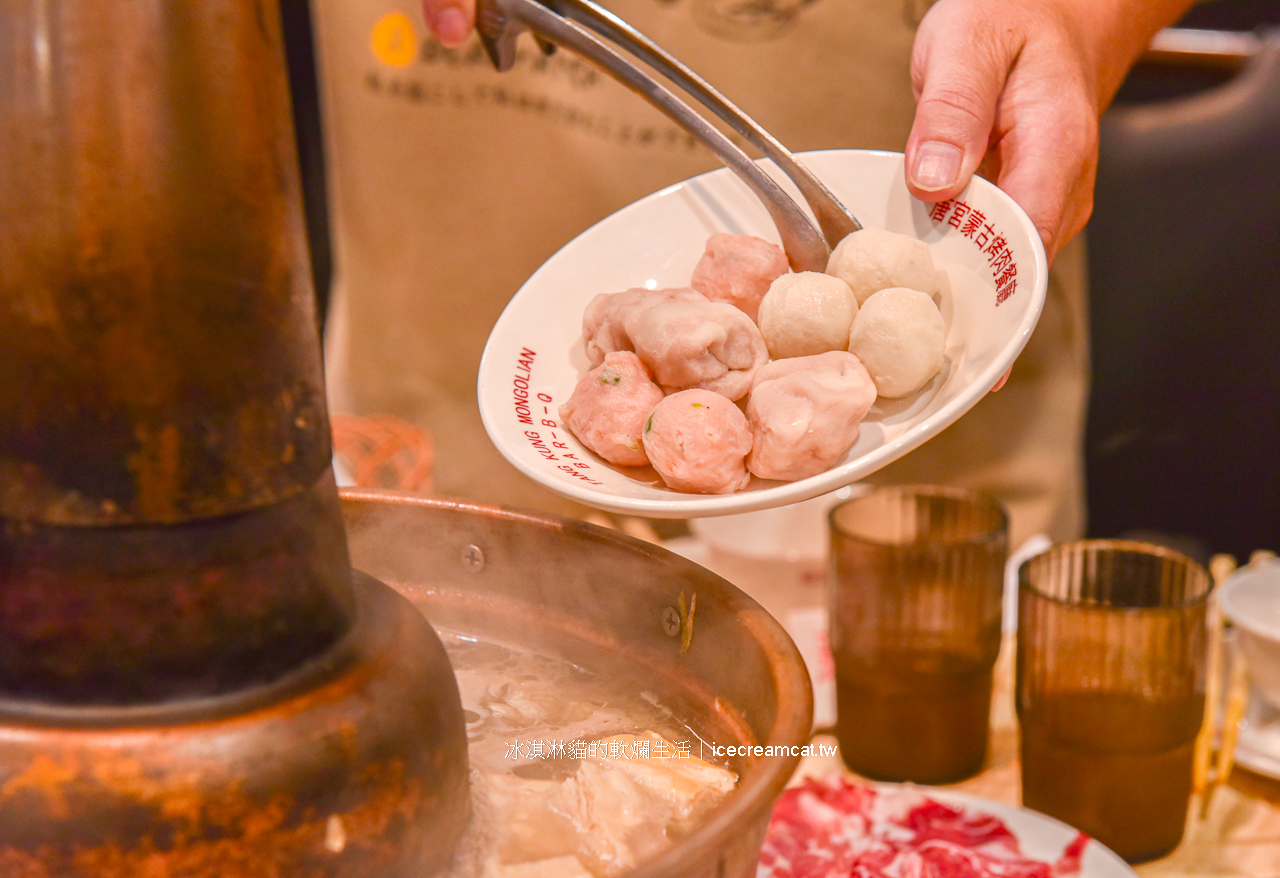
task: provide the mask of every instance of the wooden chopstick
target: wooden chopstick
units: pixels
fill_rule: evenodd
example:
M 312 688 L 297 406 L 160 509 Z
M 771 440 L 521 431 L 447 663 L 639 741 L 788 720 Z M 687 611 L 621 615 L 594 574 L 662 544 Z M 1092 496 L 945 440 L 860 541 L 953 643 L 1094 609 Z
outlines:
M 1228 686 L 1225 707 L 1222 700 L 1223 666 L 1227 658 L 1225 638 L 1225 620 L 1216 600 L 1217 590 L 1238 565 L 1231 555 L 1219 554 L 1212 557 L 1209 567 L 1216 587 L 1209 603 L 1205 716 L 1194 748 L 1192 793 L 1200 800 L 1199 814 L 1202 820 L 1207 814 L 1213 793 L 1230 771 L 1240 716 L 1232 716 L 1239 689 L 1243 688 L 1247 696 L 1247 676 L 1241 684 L 1238 678 L 1243 672 L 1243 663 L 1238 656 L 1231 660 L 1231 680 Z M 1213 758 L 1214 737 L 1220 737 L 1216 762 Z M 1222 721 L 1218 722 L 1220 708 Z M 1243 714 L 1243 705 L 1238 710 Z
M 1210 603 L 1210 625 L 1208 649 L 1208 678 L 1206 682 L 1206 710 L 1205 719 L 1195 745 L 1193 769 L 1193 794 L 1200 797 L 1200 819 L 1207 816 L 1214 792 L 1228 780 L 1234 765 L 1234 757 L 1241 724 L 1248 706 L 1250 694 L 1250 678 L 1246 660 L 1240 649 L 1227 649 L 1224 633 L 1226 621 L 1214 598 Z M 1229 555 L 1215 555 L 1210 563 L 1210 570 L 1215 582 L 1215 592 L 1236 569 L 1236 561 Z M 1273 551 L 1259 550 L 1252 553 L 1247 566 L 1252 567 L 1266 563 L 1276 557 Z M 1229 661 L 1229 673 L 1225 693 L 1219 696 L 1224 661 Z M 1210 756 L 1215 730 L 1219 731 L 1217 753 L 1210 773 Z M 1221 722 L 1216 722 L 1220 696 L 1222 700 Z
M 1240 650 L 1232 650 L 1230 681 L 1226 691 L 1222 722 L 1221 736 L 1212 778 L 1202 800 L 1202 817 L 1207 813 L 1214 791 L 1228 780 L 1234 764 L 1234 756 L 1240 727 L 1249 699 L 1250 683 L 1246 662 Z
M 1212 761 L 1214 736 L 1216 732 L 1221 686 L 1223 643 L 1223 625 L 1221 612 L 1217 606 L 1216 595 L 1210 599 L 1208 606 L 1208 630 L 1205 709 L 1201 727 L 1194 746 L 1192 795 L 1201 798 L 1207 789 Z M 1209 566 L 1216 584 L 1220 580 L 1215 565 L 1221 566 L 1223 558 L 1230 563 L 1230 557 L 1216 555 Z

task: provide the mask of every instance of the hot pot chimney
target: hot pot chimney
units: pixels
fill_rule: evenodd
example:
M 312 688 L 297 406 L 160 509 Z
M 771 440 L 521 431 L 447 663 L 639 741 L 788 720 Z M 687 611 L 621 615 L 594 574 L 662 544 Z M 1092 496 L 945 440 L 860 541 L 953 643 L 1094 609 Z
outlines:
M 424 876 L 444 867 L 467 816 L 465 741 L 456 684 L 439 641 L 419 613 L 392 589 L 351 572 L 333 476 L 320 356 L 277 8 L 271 0 L 167 0 L 163 3 L 0 0 L 0 433 L 0 874 L 30 876 Z

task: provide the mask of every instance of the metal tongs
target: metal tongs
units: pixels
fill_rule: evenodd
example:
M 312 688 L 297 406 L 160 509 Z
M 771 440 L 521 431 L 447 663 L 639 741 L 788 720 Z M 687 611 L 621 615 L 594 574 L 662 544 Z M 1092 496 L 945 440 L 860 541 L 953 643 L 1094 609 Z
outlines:
M 559 44 L 589 60 L 653 104 L 706 145 L 747 184 L 765 206 L 780 235 L 782 245 L 794 270 L 824 271 L 832 245 L 862 226 L 822 183 L 767 131 L 692 71 L 618 17 L 588 0 L 477 0 L 477 32 L 491 60 L 499 71 L 509 70 L 516 60 L 516 38 L 526 29 L 532 32 L 541 50 L 548 54 Z M 647 72 L 642 70 L 603 40 L 607 40 L 644 62 L 702 104 L 776 165 L 793 182 L 818 221 L 821 232 L 782 187 L 725 134 Z

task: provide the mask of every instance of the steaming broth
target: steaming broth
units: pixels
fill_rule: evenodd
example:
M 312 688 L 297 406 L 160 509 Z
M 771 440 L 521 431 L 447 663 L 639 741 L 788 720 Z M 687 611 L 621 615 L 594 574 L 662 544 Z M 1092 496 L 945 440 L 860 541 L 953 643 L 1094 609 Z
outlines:
M 687 727 L 649 691 L 638 674 L 615 668 L 606 673 L 592 673 L 562 660 L 442 630 L 441 635 L 457 675 L 467 726 L 471 772 L 473 818 L 452 876 L 472 878 L 612 878 L 659 854 L 727 795 L 736 783 L 736 774 L 699 757 L 707 756 L 708 730 Z

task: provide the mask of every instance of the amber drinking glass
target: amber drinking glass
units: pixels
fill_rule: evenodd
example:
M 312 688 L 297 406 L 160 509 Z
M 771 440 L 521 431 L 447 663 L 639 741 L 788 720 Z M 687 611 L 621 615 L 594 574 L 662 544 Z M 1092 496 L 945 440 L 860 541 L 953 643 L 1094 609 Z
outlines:
M 1172 850 L 1182 839 L 1192 784 L 1193 748 L 1204 714 L 1206 667 L 1206 609 L 1212 579 L 1203 567 L 1187 557 L 1153 544 L 1126 541 L 1090 540 L 1057 545 L 1025 562 L 1019 569 L 1016 705 L 1020 722 L 1022 801 L 1025 806 L 1061 819 L 1104 843 L 1131 863 L 1151 859 Z
M 834 507 L 830 514 L 831 574 L 829 581 L 830 641 L 837 686 L 837 735 L 844 764 L 861 775 L 880 780 L 943 783 L 969 777 L 981 768 L 987 752 L 993 669 L 1000 647 L 1003 572 L 1007 554 L 1007 513 L 999 503 L 982 495 L 934 486 L 885 486 Z

